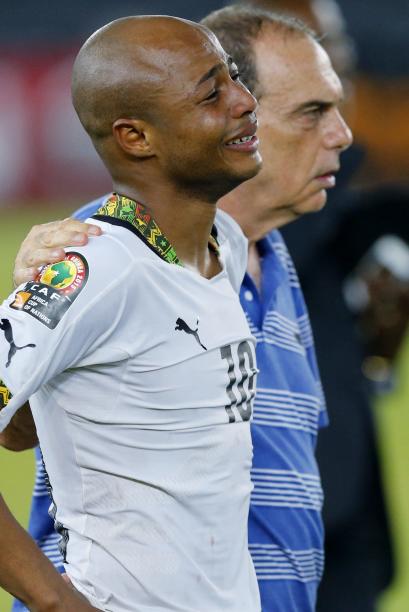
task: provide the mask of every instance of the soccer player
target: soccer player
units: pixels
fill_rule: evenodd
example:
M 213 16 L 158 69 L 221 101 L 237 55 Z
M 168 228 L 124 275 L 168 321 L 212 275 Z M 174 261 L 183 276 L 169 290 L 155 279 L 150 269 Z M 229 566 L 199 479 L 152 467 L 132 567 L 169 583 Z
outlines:
M 43 555 L 30 537 L 14 518 L 8 509 L 0 494 L 0 586 L 13 594 L 26 604 L 30 610 L 37 612 L 88 612 L 96 609 L 91 606 L 68 585 L 62 579 L 50 561 Z
M 216 210 L 217 199 L 258 172 L 261 162 L 256 134 L 255 99 L 239 80 L 236 67 L 207 28 L 173 17 L 148 16 L 119 19 L 95 32 L 80 50 L 73 68 L 73 101 L 81 121 L 112 176 L 114 189 L 92 217 L 104 234 L 84 247 L 68 250 L 64 259 L 45 267 L 39 278 L 20 287 L 0 308 L 0 375 L 11 396 L 0 412 L 0 425 L 4 428 L 17 409 L 29 398 L 52 490 L 55 519 L 62 536 L 65 568 L 73 584 L 96 608 L 119 611 L 152 610 L 257 612 L 261 609 L 256 577 L 247 545 L 247 519 L 251 487 L 250 472 L 252 451 L 250 426 L 256 369 L 254 343 L 237 295 L 247 262 L 246 242 L 238 226 L 228 215 Z
M 214 31 L 237 62 L 242 76 L 259 98 L 259 134 L 264 166 L 260 173 L 220 200 L 219 206 L 230 213 L 243 228 L 249 239 L 249 266 L 240 292 L 241 302 L 256 336 L 259 373 L 252 430 L 254 449 L 253 481 L 255 486 L 250 506 L 249 525 L 249 541 L 258 576 L 263 610 L 283 612 L 311 612 L 315 609 L 316 593 L 323 567 L 323 534 L 321 520 L 322 493 L 314 453 L 317 430 L 326 420 L 308 317 L 294 268 L 279 233 L 271 230 L 304 214 L 318 210 L 325 204 L 326 190 L 334 184 L 340 155 L 351 143 L 351 133 L 340 116 L 338 106 L 342 98 L 342 88 L 325 52 L 315 39 L 313 33 L 300 23 L 271 14 L 235 6 L 214 13 L 204 22 Z M 86 241 L 85 229 L 72 219 L 33 230 L 22 247 L 16 265 L 19 283 L 34 274 L 36 266 L 47 261 L 53 248 L 71 244 L 73 240 Z M 96 200 L 77 214 L 82 218 L 91 215 L 98 205 Z

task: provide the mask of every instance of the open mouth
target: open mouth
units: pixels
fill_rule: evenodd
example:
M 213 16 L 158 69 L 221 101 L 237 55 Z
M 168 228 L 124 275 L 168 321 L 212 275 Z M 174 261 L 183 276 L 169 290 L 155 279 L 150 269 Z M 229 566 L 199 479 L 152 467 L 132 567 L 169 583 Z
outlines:
M 225 146 L 231 149 L 246 151 L 255 151 L 258 146 L 258 142 L 259 142 L 257 137 L 254 132 L 253 134 L 242 136 L 231 140 L 225 143 Z
M 257 120 L 255 115 L 247 121 L 245 126 L 243 126 L 241 130 L 237 130 L 233 137 L 225 143 L 226 147 L 240 151 L 256 151 L 259 143 L 258 139 L 256 135 L 258 125 Z
M 245 142 L 249 142 L 255 137 L 253 136 L 245 136 L 240 138 L 227 142 L 229 143 L 226 143 L 228 146 L 232 144 L 240 144 Z

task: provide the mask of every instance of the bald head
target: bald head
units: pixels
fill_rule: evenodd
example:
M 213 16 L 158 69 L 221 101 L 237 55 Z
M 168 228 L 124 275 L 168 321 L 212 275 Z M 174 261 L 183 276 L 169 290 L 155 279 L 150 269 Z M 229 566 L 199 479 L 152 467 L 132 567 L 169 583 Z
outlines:
M 73 103 L 81 122 L 96 146 L 100 150 L 101 141 L 112 133 L 112 123 L 120 117 L 135 118 L 154 121 L 159 107 L 158 103 L 168 80 L 175 78 L 175 70 L 179 57 L 197 45 L 202 46 L 211 43 L 213 35 L 204 27 L 189 21 L 167 16 L 135 16 L 116 20 L 96 31 L 85 43 L 79 52 L 74 64 L 72 82 L 72 91 Z
M 239 134 L 254 130 L 256 101 L 239 80 L 234 64 L 222 48 L 215 35 L 203 25 L 169 16 L 137 16 L 117 20 L 100 29 L 88 39 L 81 49 L 74 64 L 72 87 L 73 103 L 81 121 L 111 175 L 116 191 L 136 194 L 148 200 L 155 198 L 155 185 L 163 185 L 162 191 L 194 194 L 213 203 L 225 193 L 257 172 L 261 165 L 256 141 L 239 155 L 233 144 Z

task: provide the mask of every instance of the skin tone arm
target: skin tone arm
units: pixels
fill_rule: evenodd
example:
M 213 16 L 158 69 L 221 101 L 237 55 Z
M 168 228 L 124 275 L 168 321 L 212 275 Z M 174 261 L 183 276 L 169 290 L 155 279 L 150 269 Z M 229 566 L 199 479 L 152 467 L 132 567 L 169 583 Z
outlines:
M 33 612 L 90 612 L 95 609 L 80 595 L 64 581 L 48 559 L 43 555 L 34 542 L 9 511 L 1 495 L 0 496 L 0 586 L 19 599 Z

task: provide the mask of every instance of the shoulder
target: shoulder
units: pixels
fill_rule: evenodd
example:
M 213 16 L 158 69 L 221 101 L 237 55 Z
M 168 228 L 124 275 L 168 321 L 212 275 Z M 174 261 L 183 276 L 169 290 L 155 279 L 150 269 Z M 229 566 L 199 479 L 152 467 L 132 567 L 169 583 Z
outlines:
M 71 252 L 76 252 L 86 263 L 90 270 L 102 270 L 106 276 L 116 275 L 120 269 L 129 265 L 134 257 L 134 253 L 127 235 L 126 231 L 106 223 L 98 221 L 95 222 L 103 229 L 102 235 L 96 237 L 91 236 L 87 244 L 83 246 L 66 250 L 66 260 Z
M 104 228 L 104 234 L 97 237 L 90 237 L 88 244 L 67 249 L 63 260 L 43 266 L 35 280 L 28 283 L 17 292 L 11 305 L 12 308 L 26 312 L 33 318 L 54 330 L 62 318 L 66 324 L 78 316 L 87 313 L 92 303 L 95 312 L 97 300 L 108 310 L 108 303 L 122 301 L 130 289 L 130 272 L 134 261 L 128 248 L 109 228 Z

